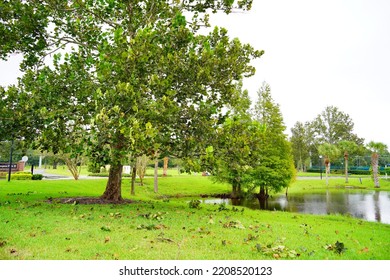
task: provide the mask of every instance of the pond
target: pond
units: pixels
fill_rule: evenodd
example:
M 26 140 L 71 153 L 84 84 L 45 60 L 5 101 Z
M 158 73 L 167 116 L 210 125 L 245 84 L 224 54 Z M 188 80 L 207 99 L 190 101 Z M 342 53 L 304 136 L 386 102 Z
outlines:
M 257 199 L 250 200 L 214 199 L 201 199 L 202 203 L 215 204 L 225 203 L 228 205 L 245 206 L 254 209 L 259 209 L 277 211 L 283 211 L 321 215 L 336 214 L 350 215 L 354 217 L 370 221 L 375 221 L 383 223 L 390 224 L 390 192 L 382 191 L 351 191 L 339 192 L 327 191 L 326 193 L 296 194 L 289 194 L 288 197 L 284 195 L 270 197 L 266 203 L 261 206 Z

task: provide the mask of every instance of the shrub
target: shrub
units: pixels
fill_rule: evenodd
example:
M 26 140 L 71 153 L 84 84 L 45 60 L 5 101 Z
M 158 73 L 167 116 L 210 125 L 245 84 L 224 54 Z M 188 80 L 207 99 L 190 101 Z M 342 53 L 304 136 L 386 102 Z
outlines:
M 32 178 L 32 174 L 30 173 L 13 173 L 15 174 L 11 174 L 11 180 L 31 180 Z
M 43 179 L 43 175 L 41 174 L 33 174 L 31 179 L 34 180 L 42 180 Z

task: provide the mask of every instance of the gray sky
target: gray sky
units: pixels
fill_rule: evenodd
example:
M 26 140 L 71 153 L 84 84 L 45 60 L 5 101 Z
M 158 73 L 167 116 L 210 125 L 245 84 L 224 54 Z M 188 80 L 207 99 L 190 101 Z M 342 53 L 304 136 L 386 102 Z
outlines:
M 351 117 L 355 124 L 355 133 L 364 138 L 366 142 L 373 141 L 386 143 L 390 149 L 390 129 L 388 124 L 390 119 L 390 1 L 384 0 L 254 0 L 253 9 L 246 14 L 236 13 L 226 17 L 219 15 L 213 18 L 218 25 L 226 27 L 231 35 L 265 51 L 264 55 L 254 63 L 257 70 L 256 75 L 244 83 L 253 98 L 264 80 L 270 85 L 273 98 L 279 104 L 289 133 L 292 126 L 298 121 L 304 122 L 312 120 L 329 105 L 335 106 Z
M 388 124 L 390 120 L 390 1 L 384 0 L 254 0 L 253 9 L 247 13 L 234 13 L 228 16 L 217 15 L 212 18 L 212 23 L 226 27 L 232 37 L 239 37 L 242 42 L 249 43 L 258 49 L 264 50 L 265 54 L 254 63 L 257 71 L 255 76 L 245 81 L 245 86 L 254 98 L 264 80 L 270 85 L 273 98 L 280 106 L 289 133 L 292 126 L 298 121 L 304 122 L 313 120 L 327 105 L 333 105 L 349 115 L 355 124 L 355 133 L 366 140 L 386 143 L 390 149 L 390 129 Z M 18 72 L 18 57 L 13 55 L 8 63 L 0 62 L 0 86 L 15 83 Z

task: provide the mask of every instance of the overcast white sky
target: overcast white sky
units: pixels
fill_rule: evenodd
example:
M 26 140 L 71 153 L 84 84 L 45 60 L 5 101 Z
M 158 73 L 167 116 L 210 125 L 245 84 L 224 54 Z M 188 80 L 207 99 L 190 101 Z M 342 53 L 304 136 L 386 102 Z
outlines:
M 304 122 L 310 121 L 329 105 L 335 106 L 351 117 L 355 124 L 355 133 L 366 140 L 386 143 L 390 147 L 390 1 L 385 0 L 254 0 L 253 9 L 247 13 L 235 13 L 226 17 L 218 15 L 212 21 L 227 28 L 232 37 L 239 37 L 242 42 L 249 43 L 258 49 L 266 51 L 261 58 L 254 62 L 257 72 L 255 76 L 245 81 L 245 86 L 254 98 L 264 80 L 270 85 L 273 98 L 279 105 L 289 132 L 291 127 L 298 121 Z M 12 63 L 0 62 L 0 86 L 15 83 L 18 72 L 18 57 L 11 57 Z
M 279 104 L 289 133 L 292 126 L 298 121 L 304 122 L 312 120 L 329 105 L 335 106 L 351 117 L 355 124 L 355 133 L 366 140 L 386 143 L 390 147 L 390 0 L 254 0 L 253 9 L 246 14 L 236 13 L 227 17 L 219 16 L 214 20 L 218 25 L 226 27 L 232 36 L 240 38 L 242 42 L 248 42 L 256 48 L 264 50 L 265 54 L 255 62 L 257 74 L 244 83 L 253 98 L 264 80 L 270 85 L 273 98 Z

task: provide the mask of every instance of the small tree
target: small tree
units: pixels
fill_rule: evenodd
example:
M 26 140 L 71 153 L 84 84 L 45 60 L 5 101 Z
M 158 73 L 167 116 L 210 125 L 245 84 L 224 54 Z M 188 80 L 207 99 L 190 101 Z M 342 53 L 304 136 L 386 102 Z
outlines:
M 310 147 L 310 140 L 308 136 L 307 125 L 297 121 L 293 128 L 290 129 L 292 134 L 290 140 L 294 159 L 296 168 L 300 171 L 306 171 L 307 161 L 310 157 L 309 149 Z M 309 162 L 310 165 L 310 159 Z
M 375 187 L 378 188 L 380 187 L 379 178 L 379 155 L 387 150 L 387 145 L 383 143 L 379 142 L 374 142 L 372 141 L 368 143 L 367 148 L 368 149 L 372 152 L 371 159 L 372 171 Z
M 254 187 L 260 187 L 258 197 L 261 203 L 265 201 L 268 197 L 268 190 L 279 191 L 283 188 L 287 188 L 293 179 L 295 172 L 292 152 L 290 143 L 284 133 L 286 127 L 283 121 L 283 117 L 280 111 L 279 104 L 275 103 L 271 95 L 271 88 L 265 81 L 262 86 L 257 92 L 258 98 L 255 104 L 254 117 L 260 124 L 266 128 L 263 137 L 260 148 L 257 155 L 258 161 L 255 167 L 252 175 L 253 179 Z
M 351 141 L 340 141 L 338 144 L 339 149 L 342 151 L 343 151 L 344 157 L 345 178 L 345 183 L 348 183 L 348 162 L 349 154 L 354 152 L 356 151 L 358 147 L 356 143 Z
M 142 155 L 144 156 L 137 157 L 136 168 L 136 172 L 140 180 L 140 185 L 143 186 L 143 181 L 146 171 L 147 164 L 149 160 L 149 159 L 146 155 Z
M 320 145 L 318 149 L 319 154 L 324 155 L 325 157 L 326 176 L 326 184 L 328 187 L 328 177 L 330 173 L 331 165 L 331 161 L 336 158 L 340 155 L 340 150 L 335 145 L 327 143 L 323 143 L 325 144 Z

